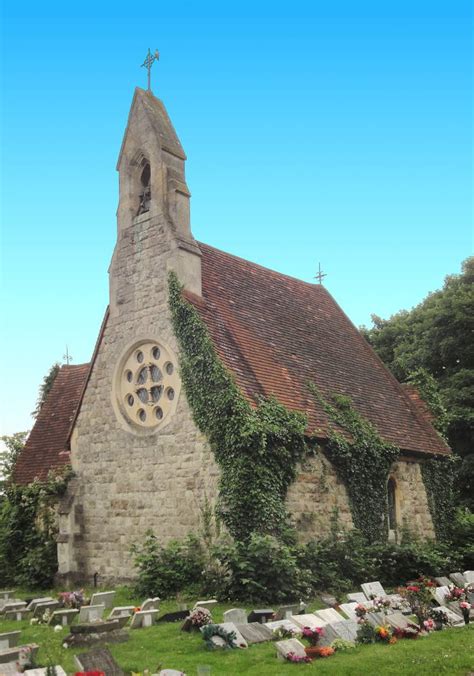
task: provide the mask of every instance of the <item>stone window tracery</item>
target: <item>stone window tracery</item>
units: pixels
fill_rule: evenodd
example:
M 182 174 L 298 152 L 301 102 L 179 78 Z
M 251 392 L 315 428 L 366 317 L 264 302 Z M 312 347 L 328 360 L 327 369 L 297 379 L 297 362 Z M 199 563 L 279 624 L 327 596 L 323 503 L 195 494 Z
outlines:
M 115 392 L 119 410 L 127 422 L 139 428 L 151 430 L 163 424 L 168 417 L 172 414 L 176 406 L 180 385 L 176 369 L 176 359 L 169 349 L 157 342 L 152 340 L 142 342 L 128 351 L 122 359 L 117 370 L 115 382 Z

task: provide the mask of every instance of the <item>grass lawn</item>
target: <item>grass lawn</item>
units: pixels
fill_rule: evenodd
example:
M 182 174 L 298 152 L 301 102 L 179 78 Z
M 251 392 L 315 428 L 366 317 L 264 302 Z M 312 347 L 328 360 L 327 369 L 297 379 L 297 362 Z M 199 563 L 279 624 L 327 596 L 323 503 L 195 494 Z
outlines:
M 474 623 L 465 628 L 447 629 L 416 640 L 403 640 L 392 646 L 380 644 L 357 647 L 350 652 L 336 654 L 328 659 L 319 659 L 310 664 L 297 665 L 277 662 L 274 644 L 268 643 L 250 646 L 247 650 L 209 651 L 198 633 L 189 634 L 180 631 L 180 623 L 172 624 L 161 624 L 148 628 L 130 631 L 130 640 L 122 644 L 111 644 L 109 648 L 117 661 L 125 671 L 141 671 L 147 668 L 156 673 L 159 667 L 180 669 L 190 676 L 195 676 L 198 665 L 210 665 L 212 676 L 243 674 L 262 675 L 282 675 L 299 673 L 314 674 L 388 675 L 453 674 L 465 676 L 474 670 Z M 67 627 L 57 634 L 48 626 L 30 626 L 28 621 L 18 622 L 1 620 L 0 632 L 22 629 L 21 643 L 35 642 L 40 645 L 37 663 L 45 665 L 49 662 L 60 664 L 69 673 L 76 671 L 73 655 L 86 649 L 62 649 L 62 641 L 68 632 Z M 124 587 L 117 592 L 116 605 L 138 605 L 143 599 L 136 598 Z M 214 621 L 221 621 L 223 611 L 233 606 L 220 603 L 213 612 Z M 168 612 L 178 609 L 174 601 L 162 602 L 161 611 Z M 56 592 L 44 592 L 40 595 L 56 597 Z M 19 597 L 32 597 L 30 593 L 18 593 Z M 313 602 L 307 612 L 315 610 L 318 606 Z

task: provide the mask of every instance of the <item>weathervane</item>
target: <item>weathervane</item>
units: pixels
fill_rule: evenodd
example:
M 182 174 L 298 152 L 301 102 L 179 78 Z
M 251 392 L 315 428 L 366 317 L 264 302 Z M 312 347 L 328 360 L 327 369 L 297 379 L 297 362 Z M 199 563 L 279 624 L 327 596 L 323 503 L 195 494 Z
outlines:
M 320 263 L 318 263 L 318 272 L 315 277 L 319 282 L 319 284 L 323 284 L 322 283 L 323 278 L 327 276 L 327 274 L 322 272 Z
M 152 56 L 150 48 L 149 47 L 147 56 L 144 62 L 141 66 L 147 68 L 148 74 L 148 91 L 151 91 L 151 68 L 155 60 L 159 60 L 159 53 L 157 48 Z

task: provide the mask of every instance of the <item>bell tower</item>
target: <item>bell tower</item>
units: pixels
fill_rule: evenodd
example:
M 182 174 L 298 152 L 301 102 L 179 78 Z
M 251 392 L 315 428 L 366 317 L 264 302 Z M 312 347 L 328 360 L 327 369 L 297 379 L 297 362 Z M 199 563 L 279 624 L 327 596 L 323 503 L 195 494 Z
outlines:
M 185 177 L 185 166 L 186 156 L 163 103 L 150 91 L 136 87 L 117 164 L 119 175 L 119 201 L 117 213 L 117 241 L 109 271 L 110 281 L 110 310 L 112 315 L 119 313 L 126 294 L 127 283 L 124 272 L 131 261 L 121 260 L 121 252 L 124 239 L 139 239 L 142 230 L 164 229 L 167 241 L 165 261 L 166 270 L 174 270 L 184 287 L 196 294 L 201 295 L 201 253 L 193 237 L 190 226 L 190 196 Z

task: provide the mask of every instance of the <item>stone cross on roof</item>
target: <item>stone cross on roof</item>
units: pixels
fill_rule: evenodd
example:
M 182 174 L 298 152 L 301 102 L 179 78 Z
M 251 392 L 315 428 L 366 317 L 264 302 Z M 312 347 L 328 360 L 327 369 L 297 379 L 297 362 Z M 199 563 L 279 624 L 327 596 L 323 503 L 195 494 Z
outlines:
M 141 67 L 146 67 L 148 72 L 148 91 L 151 91 L 151 68 L 155 60 L 159 60 L 159 53 L 157 48 L 152 56 L 150 48 L 149 47 L 148 53 Z

